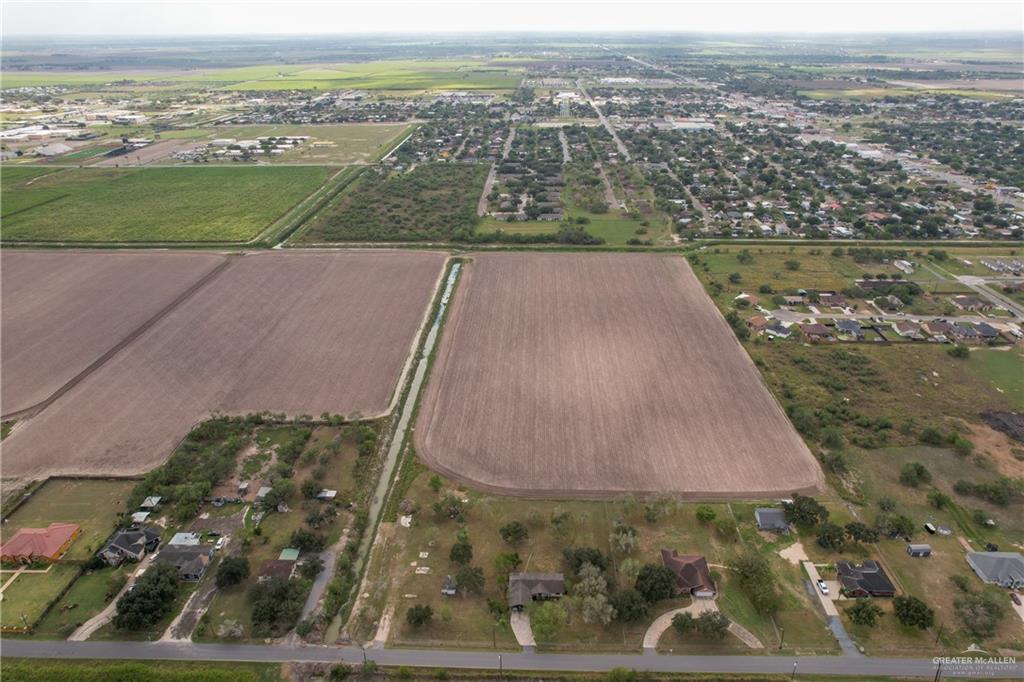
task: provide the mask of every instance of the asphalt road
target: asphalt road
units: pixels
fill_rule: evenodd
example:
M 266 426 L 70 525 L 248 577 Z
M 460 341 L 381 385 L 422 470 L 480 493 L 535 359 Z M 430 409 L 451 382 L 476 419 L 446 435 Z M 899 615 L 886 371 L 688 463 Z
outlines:
M 366 649 L 365 656 L 381 665 L 438 668 L 499 669 L 529 671 L 604 671 L 619 667 L 656 672 L 757 673 L 792 673 L 796 664 L 796 674 L 862 676 L 888 676 L 934 678 L 938 665 L 931 659 L 904 659 L 832 656 L 812 657 L 773 656 L 699 656 L 600 654 L 539 654 L 530 652 L 500 653 L 485 652 L 398 649 Z M 294 648 L 283 646 L 121 642 L 32 641 L 12 639 L 2 642 L 3 655 L 10 657 L 138 660 L 189 660 L 271 662 L 301 661 L 362 663 L 364 651 L 355 647 L 316 647 Z M 992 667 L 989 675 L 1007 679 L 1024 677 L 1024 664 L 1017 662 Z M 963 670 L 946 663 L 941 676 L 974 679 L 984 676 L 977 668 Z

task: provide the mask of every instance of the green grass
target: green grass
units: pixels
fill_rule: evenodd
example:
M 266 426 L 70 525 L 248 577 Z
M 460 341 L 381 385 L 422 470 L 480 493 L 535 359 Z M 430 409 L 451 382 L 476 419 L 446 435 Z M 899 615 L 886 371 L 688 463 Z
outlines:
M 987 348 L 974 348 L 969 357 L 969 366 L 975 370 L 978 374 L 988 380 L 1007 400 L 1015 409 L 1024 409 L 1024 357 L 1015 345 L 1007 350 L 999 350 Z
M 220 662 L 204 661 L 168 661 L 122 662 L 86 660 L 20 659 L 4 658 L 4 678 L 10 682 L 107 682 L 111 681 L 154 682 L 277 682 L 282 679 L 281 664 L 275 663 Z
M 15 627 L 32 626 L 38 621 L 49 606 L 77 576 L 80 568 L 76 565 L 56 563 L 45 573 L 22 573 L 3 592 L 2 610 L 0 608 L 0 623 L 4 627 Z M 0 579 L 5 583 L 14 573 L 6 571 L 0 574 Z
M 281 167 L 187 168 L 115 169 L 70 169 L 40 177 L 16 169 L 4 172 L 2 188 L 4 239 L 17 241 L 142 242 L 244 241 L 254 237 L 327 179 L 327 169 L 318 167 L 285 168 Z
M 34 629 L 32 633 L 44 637 L 66 637 L 71 631 L 103 610 L 108 603 L 107 594 L 118 584 L 113 582 L 117 576 L 125 576 L 135 569 L 134 565 L 130 565 L 116 569 L 108 568 L 94 571 L 81 575 Z
M 115 528 L 119 514 L 126 511 L 126 502 L 135 482 L 127 480 L 51 479 L 32 495 L 29 500 L 16 509 L 4 527 L 5 536 L 9 537 L 20 528 L 31 527 L 45 527 L 54 522 L 67 522 L 79 524 L 83 531 L 73 542 L 63 558 L 70 560 L 86 560 L 98 551 Z

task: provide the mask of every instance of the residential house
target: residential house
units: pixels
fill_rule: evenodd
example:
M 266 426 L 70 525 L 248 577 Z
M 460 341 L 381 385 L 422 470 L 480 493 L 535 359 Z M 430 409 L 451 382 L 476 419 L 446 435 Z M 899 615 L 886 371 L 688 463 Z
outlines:
M 167 545 L 156 555 L 156 563 L 172 565 L 178 570 L 179 576 L 183 581 L 194 582 L 200 580 L 209 566 L 214 552 L 213 546 L 207 545 Z
M 933 336 L 938 336 L 949 337 L 953 331 L 953 325 L 943 320 L 932 320 L 925 322 L 922 326 L 927 332 Z
M 997 584 L 1005 588 L 1016 589 L 1024 588 L 1024 557 L 1018 552 L 969 552 L 966 558 L 973 571 L 983 582 Z
M 821 306 L 832 307 L 845 307 L 847 304 L 845 297 L 839 294 L 832 292 L 823 292 L 819 294 L 818 302 Z
M 755 517 L 759 530 L 784 533 L 788 533 L 789 529 L 789 524 L 786 520 L 784 510 L 779 508 L 757 508 L 755 511 Z
M 274 578 L 284 581 L 290 580 L 294 574 L 297 562 L 293 560 L 270 559 L 264 561 L 260 567 L 257 580 L 259 582 L 265 582 Z
M 897 311 L 902 309 L 905 305 L 903 301 L 895 295 L 890 294 L 874 299 L 875 304 L 880 308 L 887 311 Z
M 843 335 L 858 341 L 863 340 L 865 336 L 859 321 L 852 319 L 836 319 L 834 321 L 837 332 Z
M 157 530 L 150 528 L 137 529 L 129 528 L 118 531 L 108 543 L 97 555 L 106 563 L 111 566 L 116 566 L 126 561 L 139 561 L 147 554 L 156 550 L 160 541 L 160 534 Z
M 81 534 L 81 527 L 72 523 L 52 523 L 46 528 L 23 528 L 18 531 L 0 547 L 0 560 L 6 563 L 31 563 L 38 561 L 55 562 L 69 549 L 71 542 Z
M 850 562 L 842 561 L 836 563 L 839 581 L 843 592 L 847 597 L 891 597 L 895 595 L 895 587 L 881 566 L 875 560 L 865 559 L 861 565 L 856 565 Z
M 974 341 L 978 340 L 979 336 L 978 332 L 973 327 L 966 325 L 957 323 L 952 326 L 951 333 L 952 337 L 962 341 Z
M 993 341 L 999 338 L 1000 332 L 988 323 L 982 322 L 974 324 L 974 328 L 981 340 L 986 341 Z
M 954 305 L 960 310 L 974 312 L 992 310 L 993 304 L 979 297 L 971 295 L 958 295 L 951 298 Z
M 834 338 L 830 330 L 824 325 L 820 323 L 809 323 L 800 325 L 801 334 L 808 340 L 813 342 L 824 341 L 830 341 Z
M 513 573 L 509 575 L 508 592 L 508 605 L 514 611 L 522 611 L 529 602 L 557 599 L 565 595 L 565 584 L 564 575 L 560 573 Z
M 677 550 L 661 549 L 662 562 L 672 571 L 676 578 L 677 591 L 681 594 L 687 594 L 696 598 L 713 598 L 716 594 L 716 588 L 711 578 L 710 573 L 705 557 L 698 555 L 679 555 Z
M 798 306 L 804 303 L 804 296 L 797 296 L 787 295 L 783 297 L 785 306 Z
M 764 331 L 769 325 L 769 321 L 764 316 L 756 315 L 748 319 L 747 323 L 753 332 L 760 333 Z
M 166 544 L 169 546 L 195 546 L 201 544 L 201 537 L 199 534 L 190 532 L 179 532 L 172 536 L 171 540 Z
M 896 334 L 902 337 L 917 340 L 922 339 L 921 329 L 919 325 L 909 321 L 899 320 L 893 322 L 891 325 Z
M 778 321 L 775 321 L 765 327 L 764 332 L 767 336 L 774 338 L 789 338 L 792 333 L 790 329 Z

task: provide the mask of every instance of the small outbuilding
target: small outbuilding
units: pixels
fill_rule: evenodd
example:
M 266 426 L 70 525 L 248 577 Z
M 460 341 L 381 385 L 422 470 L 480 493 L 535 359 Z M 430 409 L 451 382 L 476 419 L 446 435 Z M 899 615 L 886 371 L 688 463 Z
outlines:
M 932 550 L 931 545 L 922 543 L 918 544 L 912 543 L 907 545 L 906 551 L 909 556 L 914 557 L 927 557 L 931 556 Z

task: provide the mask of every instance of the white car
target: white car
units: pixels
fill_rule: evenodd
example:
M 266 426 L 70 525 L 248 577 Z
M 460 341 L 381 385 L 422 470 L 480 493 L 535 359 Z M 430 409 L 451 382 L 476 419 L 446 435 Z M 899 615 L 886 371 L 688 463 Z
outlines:
M 829 590 L 828 586 L 824 580 L 817 580 L 817 585 L 823 595 L 829 595 Z
M 220 551 L 223 547 L 225 544 L 225 538 L 221 536 L 216 542 L 214 547 L 215 551 Z

